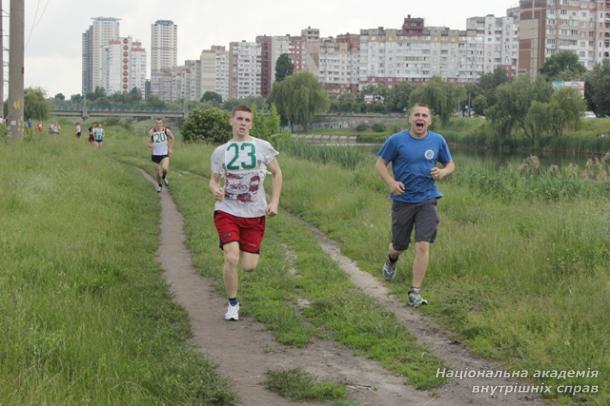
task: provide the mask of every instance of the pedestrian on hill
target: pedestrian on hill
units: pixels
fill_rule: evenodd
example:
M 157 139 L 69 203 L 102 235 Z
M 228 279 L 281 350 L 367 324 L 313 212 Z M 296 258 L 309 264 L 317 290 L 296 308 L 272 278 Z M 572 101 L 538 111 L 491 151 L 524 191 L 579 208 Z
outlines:
M 104 140 L 104 130 L 99 122 L 94 124 L 93 130 L 94 138 L 94 144 L 97 148 L 101 148 L 102 145 Z
M 436 182 L 451 174 L 456 168 L 445 139 L 439 134 L 428 130 L 432 122 L 432 115 L 429 107 L 423 104 L 417 104 L 412 107 L 409 118 L 410 129 L 399 132 L 389 137 L 379 151 L 376 167 L 377 172 L 389 187 L 392 202 L 391 217 L 392 240 L 389 247 L 388 256 L 383 268 L 383 276 L 388 282 L 396 277 L 396 264 L 400 256 L 409 246 L 413 229 L 415 229 L 415 257 L 412 267 L 411 287 L 408 293 L 408 305 L 415 307 L 429 303 L 421 295 L 421 290 L 429 262 L 430 245 L 436 238 L 439 219 L 437 202 L 443 195 L 437 189 Z M 392 166 L 393 176 L 389 173 L 387 166 L 390 162 Z M 443 168 L 437 167 L 437 163 L 441 163 Z
M 224 285 L 228 300 L 228 307 L 224 316 L 225 320 L 239 320 L 240 304 L 237 296 L 238 290 L 238 268 L 248 272 L 254 270 L 258 264 L 261 244 L 265 230 L 266 216 L 275 216 L 278 212 L 282 183 L 282 173 L 276 157 L 278 153 L 269 142 L 249 135 L 253 125 L 253 112 L 246 106 L 237 106 L 231 114 L 229 123 L 232 129 L 232 139 L 213 150 L 211 162 L 211 177 L 208 186 L 215 199 L 214 218 L 224 258 Z M 271 201 L 267 204 L 263 183 L 268 170 L 273 177 Z
M 170 158 L 173 154 L 173 148 L 174 136 L 171 131 L 171 130 L 165 127 L 162 118 L 155 119 L 155 126 L 149 131 L 148 144 L 152 151 L 151 159 L 154 164 L 156 182 L 157 183 L 155 187 L 157 192 L 161 192 L 163 185 L 167 187 L 170 185 L 167 177 L 169 169 Z

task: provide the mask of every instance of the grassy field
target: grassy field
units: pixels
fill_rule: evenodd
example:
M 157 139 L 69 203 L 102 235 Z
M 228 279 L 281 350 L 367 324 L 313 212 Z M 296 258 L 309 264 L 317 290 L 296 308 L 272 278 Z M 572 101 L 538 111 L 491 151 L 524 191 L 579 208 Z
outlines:
M 610 401 L 609 369 L 610 353 L 606 338 L 610 333 L 610 273 L 607 266 L 610 259 L 610 219 L 607 214 L 610 191 L 606 167 L 597 174 L 585 168 L 534 173 L 529 168 L 500 170 L 481 166 L 475 162 L 457 162 L 458 171 L 440 187 L 447 195 L 440 203 L 441 225 L 439 237 L 432 250 L 431 264 L 426 282 L 426 292 L 433 305 L 421 309 L 442 321 L 448 329 L 460 334 L 469 347 L 487 356 L 504 361 L 513 369 L 544 370 L 586 370 L 590 368 L 599 372 L 598 379 L 549 379 L 545 383 L 599 386 L 599 392 L 594 398 L 584 397 L 594 404 L 604 405 Z M 354 156 L 344 162 L 342 153 L 335 149 L 337 160 L 335 164 L 285 160 L 286 193 L 282 205 L 321 228 L 343 244 L 344 253 L 357 261 L 362 268 L 378 276 L 389 237 L 389 203 L 385 200 L 386 189 L 373 171 L 373 157 L 362 156 L 363 165 L 353 167 Z M 399 277 L 391 286 L 399 297 L 406 297 L 412 251 L 399 262 Z
M 607 268 L 610 258 L 610 220 L 606 214 L 610 188 L 607 177 L 608 163 L 588 166 L 540 169 L 534 163 L 500 169 L 469 160 L 458 163 L 458 171 L 440 186 L 447 196 L 441 201 L 441 227 L 439 237 L 432 250 L 432 259 L 426 283 L 426 293 L 433 304 L 422 309 L 461 337 L 468 346 L 481 354 L 501 361 L 510 369 L 527 369 L 532 376 L 538 371 L 598 371 L 598 377 L 552 377 L 543 379 L 546 384 L 598 387 L 595 395 L 560 396 L 561 402 L 583 401 L 599 405 L 610 403 L 610 353 L 606 338 L 610 335 L 610 273 Z M 359 263 L 360 267 L 379 277 L 389 237 L 389 206 L 386 189 L 373 170 L 373 156 L 356 150 L 303 151 L 302 147 L 283 144 L 278 147 L 286 153 L 280 157 L 286 185 L 281 207 L 318 226 L 342 244 L 343 252 Z M 271 221 L 265 248 L 265 268 L 286 267 L 280 247 L 285 243 L 302 258 L 317 247 L 310 241 L 299 248 L 308 237 L 284 216 Z M 195 223 L 211 221 L 201 217 L 201 203 L 206 201 L 205 179 L 200 179 L 201 195 L 189 203 L 178 193 L 176 197 L 189 222 L 189 234 L 201 268 L 212 276 L 220 266 L 220 258 L 206 271 L 206 262 L 216 249 L 196 248 L 204 236 L 214 238 Z M 337 322 L 324 316 L 326 302 L 320 307 L 316 290 L 320 276 L 312 274 L 312 286 L 297 285 L 298 289 L 289 294 L 292 301 L 304 295 L 313 303 L 313 308 L 302 313 L 313 325 L 333 334 L 336 339 L 349 345 L 359 344 L 359 340 L 343 337 Z M 204 176 L 209 173 L 210 146 L 184 145 L 174 161 L 174 168 Z M 400 260 L 398 281 L 390 285 L 397 297 L 405 298 L 412 255 L 410 251 Z M 180 180 L 188 194 L 194 194 L 191 176 L 185 174 Z M 381 330 L 377 321 L 359 328 L 366 332 Z M 256 291 L 249 278 L 245 278 L 243 293 Z M 277 281 L 282 292 L 293 290 L 286 281 Z M 413 382 L 426 382 L 426 377 L 406 374 Z M 324 265 L 314 262 L 312 267 L 333 268 L 333 264 L 324 259 Z M 277 297 L 277 290 L 262 291 L 267 297 Z M 308 159 L 292 159 L 289 152 Z M 346 304 L 352 309 L 351 297 L 345 297 Z
M 564 402 L 582 400 L 603 406 L 610 401 L 609 369 L 610 353 L 606 338 L 610 333 L 610 274 L 607 268 L 610 257 L 610 220 L 607 215 L 607 203 L 610 196 L 607 161 L 594 163 L 588 166 L 540 169 L 532 163 L 500 169 L 469 161 L 458 162 L 458 171 L 440 187 L 447 194 L 440 204 L 442 223 L 438 240 L 432 250 L 432 259 L 425 291 L 434 305 L 421 310 L 440 320 L 450 330 L 460 335 L 466 344 L 479 353 L 502 361 L 511 369 L 527 369 L 532 374 L 551 370 L 598 371 L 598 377 L 551 377 L 544 380 L 547 384 L 597 386 L 598 394 L 559 398 Z M 357 261 L 362 268 L 379 277 L 389 237 L 389 204 L 386 199 L 386 188 L 373 171 L 373 158 L 369 153 L 336 149 L 331 152 L 303 151 L 301 146 L 291 147 L 282 143 L 279 148 L 287 153 L 280 158 L 286 181 L 282 207 L 318 226 L 333 238 L 341 241 L 344 253 Z M 203 175 L 208 175 L 209 146 L 186 145 L 174 161 L 176 167 Z M 302 234 L 285 232 L 291 226 L 281 216 L 271 223 L 267 258 L 273 257 L 274 234 L 280 233 L 285 244 L 299 238 Z M 408 252 L 399 264 L 400 273 L 396 282 L 390 285 L 396 295 L 405 299 L 412 252 Z M 305 316 L 314 319 L 321 309 L 317 308 Z M 293 159 L 289 151 L 307 160 Z
M 610 346 L 606 343 L 610 332 L 610 239 L 610 219 L 607 214 L 610 191 L 602 167 L 545 169 L 532 167 L 500 169 L 468 161 L 457 163 L 458 171 L 440 186 L 446 196 L 440 203 L 441 229 L 434 247 L 424 292 L 432 304 L 420 310 L 439 320 L 476 352 L 501 361 L 509 369 L 534 371 L 598 371 L 598 377 L 553 377 L 542 379 L 547 385 L 596 386 L 598 393 L 559 397 L 561 403 L 584 402 L 600 406 L 610 403 Z M 159 339 L 163 345 L 179 348 L 191 367 L 204 368 L 204 362 L 183 348 L 180 343 L 186 332 L 183 315 L 170 305 L 154 264 L 157 202 L 152 187 L 128 169 L 132 164 L 151 170 L 142 126 L 136 126 L 139 136 L 127 136 L 125 130 L 110 128 L 105 149 L 94 155 L 91 148 L 73 143 L 24 144 L 22 152 L 5 152 L 3 184 L 19 178 L 33 198 L 23 198 L 21 188 L 0 197 L 1 207 L 24 213 L 22 217 L 3 216 L 3 255 L 28 263 L 35 260 L 23 254 L 50 245 L 38 258 L 39 263 L 54 263 L 48 259 L 67 239 L 92 249 L 83 257 L 88 261 L 115 259 L 126 263 L 94 279 L 111 280 L 127 292 L 138 276 L 147 275 L 154 280 L 158 295 L 151 298 L 151 303 L 163 302 L 173 312 L 161 321 L 173 335 Z M 357 291 L 295 219 L 281 215 L 269 221 L 261 265 L 254 275 L 244 275 L 240 293 L 244 311 L 262 321 L 284 344 L 303 346 L 317 336 L 332 338 L 398 372 L 420 388 L 433 388 L 443 382 L 433 376 L 442 363 L 414 345 L 408 333 L 389 315 Z M 372 155 L 361 152 L 319 152 L 285 144 L 279 146 L 285 185 L 281 208 L 309 221 L 342 243 L 342 250 L 363 269 L 379 277 L 389 239 L 389 206 L 386 188 L 374 172 Z M 214 280 L 221 292 L 221 259 L 211 218 L 212 203 L 207 187 L 211 146 L 178 144 L 172 166 L 172 194 L 186 220 L 188 239 L 197 268 Z M 127 372 L 162 365 L 171 370 L 157 398 L 142 390 L 156 402 L 177 389 L 175 378 L 187 370 L 154 358 L 136 361 L 117 382 L 132 382 Z M 57 203 L 36 197 L 48 182 L 25 176 L 28 168 L 43 165 L 59 185 L 65 185 Z M 102 284 L 104 307 L 98 304 L 99 318 L 107 312 L 136 316 L 125 311 L 124 296 L 107 296 L 115 289 Z M 388 285 L 399 298 L 405 299 L 412 252 L 400 259 L 397 281 Z M 65 268 L 78 276 L 88 275 L 77 260 L 67 260 L 83 250 L 61 248 L 56 274 Z M 10 397 L 20 370 L 15 364 L 14 370 L 1 369 L 13 384 L 0 383 L 0 400 L 31 399 Z M 52 223 L 53 234 L 23 231 L 32 214 Z M 51 285 L 48 299 L 36 306 L 55 308 L 50 298 L 74 295 L 84 304 L 82 289 L 66 295 L 64 285 Z M 57 219 L 67 217 L 91 226 L 82 235 Z M 45 383 L 65 395 L 74 383 L 65 378 Z M 112 206 L 112 216 L 132 216 L 114 223 L 92 214 Z M 14 286 L 13 291 L 24 291 L 21 279 L 4 275 L 3 286 Z M 33 302 L 38 298 L 16 299 L 6 289 L 1 304 L 6 309 L 18 300 Z M 46 337 L 57 330 L 47 327 L 51 311 L 45 311 L 39 319 Z M 22 330 L 2 339 L 9 345 L 30 326 L 21 315 Z M 31 264 L 18 272 L 21 278 L 32 277 L 37 266 Z M 153 373 L 134 381 L 143 387 L 161 375 Z M 87 324 L 80 329 L 97 338 L 99 328 Z M 102 229 L 101 221 L 118 226 L 117 234 Z M 43 385 L 26 396 L 49 396 Z M 20 366 L 31 367 L 32 360 L 22 353 Z M 98 388 L 113 387 L 110 378 L 100 381 Z M 88 394 L 92 381 L 81 384 L 81 394 Z M 139 209 L 120 207 L 132 198 Z M 135 318 L 146 327 L 148 312 Z M 119 360 L 123 355 L 118 348 L 108 345 Z M 26 159 L 35 147 L 37 160 Z M 93 182 L 82 173 L 97 173 Z M 19 235 L 24 245 L 11 246 Z M 123 270 L 122 277 L 114 277 L 115 269 Z M 143 256 L 126 255 L 141 249 Z M 211 380 L 213 388 L 223 387 Z M 60 353 L 60 361 L 70 354 Z M 130 224 L 128 232 L 120 226 Z
M 333 339 L 363 355 L 378 360 L 387 368 L 403 375 L 419 389 L 433 388 L 443 383 L 444 379 L 434 376 L 438 367 L 442 368 L 442 362 L 417 345 L 413 336 L 397 322 L 394 316 L 381 308 L 354 287 L 348 278 L 320 248 L 314 238 L 298 220 L 287 216 L 279 216 L 269 221 L 261 262 L 255 273 L 240 276 L 240 298 L 243 314 L 253 316 L 273 332 L 278 341 L 287 345 L 303 347 L 317 337 Z M 222 256 L 217 245 L 217 234 L 212 221 L 213 200 L 207 187 L 211 146 L 190 144 L 179 146 L 172 162 L 172 194 L 185 219 L 189 246 L 194 256 L 194 263 L 201 272 L 216 283 L 220 294 L 222 290 Z M 119 160 L 151 169 L 148 156 L 140 154 L 143 144 L 135 143 L 132 137 L 124 137 L 112 147 Z M 310 305 L 301 308 L 296 304 L 305 299 Z M 292 256 L 296 257 L 292 265 L 287 259 Z M 293 266 L 296 276 L 287 272 Z
M 62 135 L 57 140 L 45 135 L 33 140 L 11 144 L 0 143 L 0 261 L 1 265 L 0 280 L 0 404 L 13 405 L 38 404 L 72 405 L 81 404 L 108 405 L 202 404 L 233 405 L 234 394 L 206 360 L 185 344 L 190 330 L 184 312 L 173 303 L 154 258 L 158 240 L 159 201 L 155 193 L 133 169 L 117 163 L 89 146 Z

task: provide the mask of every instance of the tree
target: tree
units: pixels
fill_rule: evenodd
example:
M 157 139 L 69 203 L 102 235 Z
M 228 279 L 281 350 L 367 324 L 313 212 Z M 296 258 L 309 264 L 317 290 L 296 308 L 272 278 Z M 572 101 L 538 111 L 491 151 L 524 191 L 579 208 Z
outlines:
M 478 94 L 482 94 L 486 99 L 489 106 L 495 104 L 496 100 L 495 94 L 497 87 L 509 81 L 508 77 L 505 71 L 501 68 L 497 68 L 492 72 L 483 74 L 480 78 L 478 82 L 478 89 L 471 89 L 472 92 L 471 95 L 472 98 L 476 97 Z
M 253 114 L 253 126 L 250 132 L 250 134 L 258 138 L 269 140 L 271 136 L 278 133 L 280 128 L 280 116 L 276 108 L 273 104 L 269 112 L 257 111 L 256 106 L 251 106 Z
M 555 91 L 550 98 L 549 102 L 533 101 L 529 109 L 524 122 L 524 133 L 530 140 L 533 147 L 544 147 L 554 137 L 561 137 L 567 129 L 577 127 L 580 121 L 580 116 L 585 110 L 585 102 L 576 90 L 568 88 L 562 88 Z
M 466 90 L 464 86 L 447 83 L 438 77 L 434 77 L 431 81 L 415 89 L 411 94 L 409 103 L 411 106 L 417 103 L 422 103 L 427 105 L 432 109 L 433 113 L 439 115 L 443 124 L 447 124 L 452 113 L 458 110 L 461 102 L 467 98 Z
M 331 101 L 330 110 L 337 112 L 349 112 L 360 111 L 361 105 L 356 98 L 352 93 L 344 93 L 335 98 Z
M 151 108 L 156 109 L 164 109 L 166 106 L 166 104 L 160 97 L 156 96 L 149 96 L 146 100 L 146 105 Z
M 215 92 L 211 91 L 205 91 L 201 98 L 201 102 L 208 102 L 210 103 L 218 106 L 222 104 L 223 100 L 221 95 Z
M 597 65 L 587 74 L 585 84 L 585 96 L 591 110 L 595 112 L 600 117 L 610 115 L 610 60 L 606 59 L 602 63 Z
M 102 87 L 97 86 L 94 91 L 93 93 L 87 93 L 86 98 L 92 101 L 102 98 L 106 98 L 106 90 Z
M 401 81 L 389 90 L 389 93 L 385 102 L 388 111 L 397 112 L 404 112 L 408 108 L 409 98 L 411 94 L 414 89 L 414 86 L 406 82 Z
M 54 96 L 54 100 L 59 101 L 65 101 L 66 98 L 65 97 L 62 93 L 59 93 Z
M 230 139 L 232 132 L 229 122 L 229 113 L 217 108 L 210 108 L 206 110 L 195 110 L 191 112 L 180 128 L 185 141 L 205 141 L 220 144 Z
M 71 95 L 70 100 L 71 102 L 76 103 L 81 103 L 83 100 L 83 96 L 79 94 L 73 94 L 75 95 Z
M 137 103 L 141 101 L 142 99 L 142 95 L 141 91 L 137 87 L 133 87 L 127 96 L 127 101 L 131 103 Z
M 483 115 L 485 114 L 485 110 L 488 106 L 487 99 L 484 95 L 480 94 L 473 99 L 472 98 L 471 107 L 477 115 Z
M 525 120 L 531 105 L 533 101 L 548 102 L 553 92 L 552 86 L 541 77 L 532 82 L 528 76 L 522 76 L 515 80 L 501 85 L 497 88 L 496 95 L 496 103 L 486 110 L 486 115 L 491 121 L 499 136 L 506 139 L 512 137 L 514 130 L 519 128 L 525 130 L 526 128 Z M 541 109 L 537 108 L 537 114 Z
M 281 54 L 276 62 L 275 73 L 275 80 L 279 82 L 283 80 L 288 76 L 292 75 L 294 68 L 292 61 L 289 54 Z
M 561 50 L 552 55 L 544 64 L 540 71 L 548 80 L 577 80 L 581 78 L 586 71 L 586 69 L 578 60 L 578 56 L 574 52 L 567 50 Z
M 44 91 L 40 88 L 26 88 L 24 94 L 24 117 L 39 120 L 46 120 L 48 115 L 48 105 Z
M 285 121 L 291 124 L 301 124 L 306 132 L 315 114 L 323 113 L 327 111 L 329 107 L 329 99 L 323 86 L 314 75 L 308 72 L 303 72 L 291 75 L 280 82 L 274 83 L 269 100 L 276 105 L 281 116 Z

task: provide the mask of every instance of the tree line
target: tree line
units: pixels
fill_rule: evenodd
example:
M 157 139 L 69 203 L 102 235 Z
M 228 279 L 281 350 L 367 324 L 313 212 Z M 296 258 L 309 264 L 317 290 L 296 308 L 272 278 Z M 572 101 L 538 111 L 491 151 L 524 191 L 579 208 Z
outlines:
M 561 50 L 547 60 L 536 79 L 523 76 L 510 80 L 502 69 L 482 75 L 478 82 L 466 85 L 449 83 L 437 77 L 418 85 L 400 81 L 394 86 L 365 86 L 356 94 L 348 93 L 330 98 L 322 84 L 313 74 L 306 72 L 295 73 L 289 55 L 283 53 L 277 61 L 274 82 L 270 96 L 266 99 L 262 97 L 223 100 L 220 94 L 208 91 L 203 94 L 200 100 L 168 104 L 155 97 L 144 100 L 138 89 L 108 96 L 101 87 L 86 96 L 72 95 L 69 101 L 77 103 L 88 102 L 96 105 L 139 104 L 157 108 L 186 107 L 191 113 L 183 129 L 195 139 L 202 138 L 196 132 L 204 129 L 201 124 L 193 124 L 193 120 L 222 118 L 238 104 L 253 106 L 261 117 L 274 125 L 265 125 L 265 134 L 271 128 L 278 132 L 280 126 L 300 125 L 307 129 L 316 114 L 330 112 L 349 113 L 405 113 L 414 103 L 424 103 L 430 106 L 434 115 L 446 125 L 454 114 L 487 116 L 490 124 L 488 130 L 505 142 L 516 136 L 524 136 L 534 146 L 544 146 L 551 138 L 563 135 L 566 130 L 577 127 L 582 112 L 587 109 L 594 111 L 598 116 L 610 116 L 610 63 L 607 59 L 589 72 L 579 62 L 575 53 Z M 48 113 L 48 103 L 66 101 L 62 93 L 49 100 L 41 89 L 26 89 L 25 118 L 44 119 Z M 574 89 L 553 90 L 552 80 L 582 80 L 586 83 L 584 100 Z

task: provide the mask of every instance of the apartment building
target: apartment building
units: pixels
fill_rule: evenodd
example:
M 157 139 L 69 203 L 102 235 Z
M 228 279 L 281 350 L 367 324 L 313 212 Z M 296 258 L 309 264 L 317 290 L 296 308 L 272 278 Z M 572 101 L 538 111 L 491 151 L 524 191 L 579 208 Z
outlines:
M 184 99 L 188 101 L 199 101 L 202 95 L 201 76 L 201 60 L 185 60 L 183 86 L 184 86 L 183 95 Z
M 229 99 L 229 56 L 224 46 L 213 46 L 208 50 L 203 50 L 200 57 L 201 67 L 201 90 L 202 96 L 206 91 L 211 91 L 221 95 L 223 101 Z
M 177 67 L 177 25 L 170 20 L 158 20 L 153 24 L 151 26 L 151 74 L 156 73 L 163 69 Z
M 493 15 L 489 15 L 482 17 L 471 17 L 466 20 L 466 31 L 475 31 L 478 36 L 482 37 L 483 43 L 483 73 L 490 73 L 499 67 L 503 68 L 509 76 L 514 76 L 517 64 L 517 54 L 518 44 L 516 35 L 517 31 L 517 27 L 512 17 L 496 17 Z
M 92 93 L 98 87 L 104 87 L 104 76 L 103 65 L 104 61 L 103 52 L 103 48 L 112 41 L 118 39 L 120 35 L 119 19 L 110 17 L 98 17 L 92 19 L 92 23 L 88 30 L 82 34 L 82 94 Z
M 329 94 L 337 95 L 350 92 L 355 94 L 358 90 L 359 72 L 360 42 L 360 35 L 346 34 L 344 35 L 339 35 L 335 38 L 331 37 L 321 39 L 320 45 L 319 64 L 319 79 L 324 85 Z
M 595 65 L 610 57 L 610 0 L 520 0 L 519 52 L 518 73 L 535 76 L 548 58 L 560 50 L 568 50 L 573 52 L 578 56 L 579 62 L 589 69 Z
M 302 70 L 307 71 L 317 76 L 319 75 L 319 70 L 320 48 L 321 43 L 320 38 L 320 31 L 316 28 L 307 27 L 307 28 L 301 30 L 302 48 Z
M 265 97 L 270 95 L 272 86 L 275 81 L 276 65 L 278 59 L 282 54 L 286 54 L 290 55 L 291 50 L 290 45 L 290 35 L 280 36 L 270 36 L 264 35 L 256 37 L 256 43 L 260 44 L 261 48 L 261 94 Z
M 159 97 L 162 100 L 169 103 L 184 99 L 185 86 L 184 85 L 186 69 L 184 65 L 171 68 L 164 68 L 152 75 L 150 83 L 151 95 Z
M 108 95 L 120 92 L 128 92 L 137 87 L 143 95 L 145 91 L 146 71 L 146 52 L 140 41 L 133 41 L 131 37 L 127 37 L 109 41 L 108 45 L 104 46 L 102 54 L 103 58 L 102 68 L 103 76 L 102 86 Z
M 261 45 L 255 42 L 250 42 L 242 41 L 240 42 L 231 42 L 229 49 L 229 98 L 235 98 L 239 99 L 251 96 L 261 96 Z
M 159 97 L 165 101 L 173 101 L 181 98 L 180 91 L 176 91 L 176 80 L 180 81 L 183 79 L 176 79 L 176 76 L 180 70 L 176 70 L 177 66 L 177 25 L 170 20 L 158 20 L 151 25 L 151 80 L 150 85 L 151 94 Z

